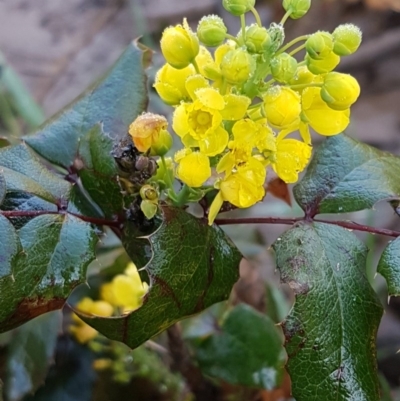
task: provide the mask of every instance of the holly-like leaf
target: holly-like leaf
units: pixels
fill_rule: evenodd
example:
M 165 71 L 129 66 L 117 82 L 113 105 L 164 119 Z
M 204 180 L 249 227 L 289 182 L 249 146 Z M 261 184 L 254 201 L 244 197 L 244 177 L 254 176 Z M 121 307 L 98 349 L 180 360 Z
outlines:
M 294 398 L 298 401 L 379 401 L 379 385 L 376 362 L 376 334 L 383 310 L 377 296 L 369 284 L 366 275 L 366 264 L 367 248 L 350 232 L 340 227 L 319 223 L 310 224 L 301 223 L 291 229 L 275 242 L 276 259 L 282 282 L 289 284 L 296 295 L 295 303 L 290 313 L 282 324 L 286 340 L 285 345 L 288 355 L 287 368 L 292 380 L 292 390 Z
M 220 331 L 204 339 L 196 348 L 196 357 L 204 373 L 232 384 L 271 390 L 278 385 L 283 373 L 283 369 L 286 357 L 282 342 L 282 338 L 272 320 L 246 304 L 239 304 L 226 317 L 221 327 Z
M 116 164 L 111 154 L 113 147 L 113 141 L 103 133 L 101 125 L 97 124 L 80 140 L 78 156 L 82 163 L 82 167 L 78 171 L 79 176 L 85 189 L 88 193 L 93 201 L 99 206 L 106 217 L 111 217 L 116 214 L 120 213 L 123 209 L 124 201 L 121 189 L 117 178 L 118 172 Z
M 320 213 L 340 213 L 357 211 L 370 208 L 377 202 L 381 200 L 400 199 L 400 158 L 357 141 L 341 133 L 341 135 L 330 137 L 317 149 L 304 177 L 294 188 L 294 195 L 298 203 L 308 214 L 313 215 Z
M 215 303 L 228 298 L 232 287 L 238 278 L 241 254 L 218 226 L 208 226 L 206 221 L 196 218 L 180 209 L 167 207 L 162 208 L 162 224 L 154 233 L 145 238 L 137 238 L 136 222 L 129 222 L 125 228 L 122 240 L 129 255 L 138 267 L 144 266 L 143 261 L 152 257 L 146 268 L 152 286 L 145 298 L 141 308 L 127 315 L 115 318 L 107 318 L 89 317 L 78 313 L 80 317 L 103 334 L 111 339 L 124 342 L 131 347 L 135 348 L 150 338 L 160 333 L 176 322 L 201 311 Z
M 6 392 L 8 401 L 18 401 L 25 395 L 29 393 L 33 393 L 39 386 L 43 384 L 50 364 L 53 358 L 58 335 L 61 329 L 62 316 L 60 312 L 51 312 L 33 320 L 27 323 L 16 330 L 9 345 L 7 352 L 6 371 L 7 369 Z
M 400 296 L 400 237 L 389 243 L 382 254 L 380 260 L 378 264 L 377 272 L 383 276 L 387 282 L 388 288 L 388 292 L 389 296 Z
M 145 69 L 148 63 L 150 51 L 134 41 L 127 49 L 104 79 L 99 82 L 46 123 L 38 132 L 25 138 L 26 142 L 43 157 L 56 164 L 66 167 L 72 166 L 78 150 L 80 139 L 96 124 L 102 122 L 104 126 L 104 130 L 112 139 L 121 138 L 127 131 L 129 125 L 145 108 L 147 104 L 147 94 Z
M 12 226 L 7 226 L 8 233 L 5 238 L 13 239 L 10 256 L 12 275 L 7 270 L 0 277 L 0 333 L 9 330 L 31 319 L 42 314 L 62 307 L 73 288 L 85 281 L 86 269 L 88 265 L 94 258 L 94 247 L 98 238 L 89 224 L 71 215 L 42 215 L 31 220 L 18 231 L 19 240 L 15 238 L 17 234 Z M 22 251 L 15 255 L 15 249 L 22 250 Z M 4 216 L 0 221 L 4 222 Z
M 4 177 L 6 182 L 6 191 L 23 191 L 37 196 L 52 203 L 60 203 L 68 200 L 68 196 L 71 186 L 68 182 L 53 173 L 43 165 L 33 151 L 28 148 L 24 143 L 16 146 L 0 149 L 0 171 Z

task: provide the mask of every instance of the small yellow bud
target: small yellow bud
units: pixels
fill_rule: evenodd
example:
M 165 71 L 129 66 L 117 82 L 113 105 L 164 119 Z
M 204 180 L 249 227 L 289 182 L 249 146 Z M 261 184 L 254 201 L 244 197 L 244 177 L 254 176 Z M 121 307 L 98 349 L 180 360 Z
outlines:
M 335 110 L 346 110 L 356 101 L 360 93 L 360 87 L 356 79 L 350 75 L 336 72 L 332 72 L 325 75 L 323 85 L 321 89 L 321 97 L 327 104 L 331 108 Z
M 349 55 L 353 53 L 357 50 L 361 43 L 362 39 L 362 34 L 360 29 L 356 26 L 352 24 L 344 24 L 339 26 L 333 31 L 334 46 L 333 50 L 337 55 L 341 56 L 345 56 Z
M 147 152 L 152 146 L 152 145 L 158 141 L 161 131 L 166 129 L 168 123 L 165 117 L 163 116 L 151 113 L 144 113 L 135 119 L 136 120 L 130 125 L 129 129 L 129 133 L 133 141 L 136 148 L 141 152 Z
M 298 19 L 304 16 L 308 11 L 311 5 L 311 0 L 283 0 L 283 7 L 286 12 L 291 11 L 290 18 L 294 19 Z
M 267 29 L 263 27 L 261 27 L 256 24 L 252 24 L 246 29 L 245 44 L 249 52 L 254 53 L 263 53 L 270 49 L 272 41 Z
M 290 85 L 303 85 L 313 83 L 316 77 L 316 76 L 310 72 L 306 66 L 300 66 L 293 77 L 289 82 Z M 295 89 L 296 91 L 301 93 L 304 89 Z
M 321 60 L 328 56 L 332 52 L 333 48 L 333 37 L 329 32 L 319 31 L 309 36 L 306 42 L 306 50 L 309 56 L 313 59 L 317 60 Z
M 330 72 L 338 65 L 340 61 L 340 57 L 338 56 L 333 52 L 331 52 L 325 58 L 321 60 L 317 60 L 313 59 L 308 55 L 306 55 L 306 59 L 307 67 L 309 71 L 316 75 L 323 74 Z
M 242 84 L 248 80 L 254 72 L 256 67 L 255 61 L 251 55 L 243 48 L 238 48 L 240 49 L 231 50 L 227 53 L 226 53 L 221 62 L 220 68 L 222 74 L 228 83 L 234 85 L 238 85 Z
M 192 32 L 185 18 L 182 25 L 178 25 L 174 27 L 169 27 L 164 30 L 160 43 L 161 50 L 167 62 L 173 67 L 177 69 L 181 69 L 187 67 L 195 58 L 199 52 L 199 42 L 196 34 Z
M 297 62 L 295 58 L 291 56 L 287 53 L 283 53 L 275 57 L 270 61 L 271 73 L 274 79 L 278 81 L 278 82 L 287 83 L 295 76 L 297 68 Z
M 182 101 L 188 99 L 189 95 L 185 87 L 185 83 L 188 78 L 196 73 L 195 68 L 191 65 L 188 66 L 182 69 L 177 69 L 166 63 L 156 74 L 154 87 L 161 98 L 164 102 L 170 105 L 178 105 Z
M 240 16 L 246 13 L 251 10 L 251 9 L 255 4 L 255 0 L 223 0 L 223 7 L 230 13 L 236 16 Z
M 274 127 L 282 129 L 288 126 L 298 119 L 300 115 L 301 110 L 300 95 L 288 87 L 275 86 L 268 91 L 264 97 L 264 102 L 265 114 L 268 121 Z
M 223 20 L 219 16 L 213 15 L 205 16 L 199 21 L 197 29 L 197 34 L 199 39 L 204 45 L 208 46 L 213 47 L 221 45 L 224 41 L 226 36 L 227 30 Z

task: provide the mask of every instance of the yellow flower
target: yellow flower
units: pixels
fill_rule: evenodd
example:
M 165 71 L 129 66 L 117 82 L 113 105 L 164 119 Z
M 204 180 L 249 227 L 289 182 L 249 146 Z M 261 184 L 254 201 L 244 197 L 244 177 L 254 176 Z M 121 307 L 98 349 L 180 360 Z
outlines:
M 318 133 L 326 136 L 330 136 L 338 134 L 345 130 L 349 123 L 350 113 L 349 109 L 341 111 L 334 110 L 327 105 L 322 99 L 320 93 L 320 88 L 310 87 L 304 90 L 302 94 L 302 120 L 307 123 Z
M 173 67 L 179 69 L 187 67 L 195 58 L 199 52 L 199 42 L 197 36 L 193 33 L 185 18 L 182 25 L 178 25 L 174 27 L 169 27 L 164 30 L 160 43 L 162 52 L 167 62 Z
M 189 93 L 193 93 L 194 99 L 193 103 L 183 103 L 176 108 L 173 117 L 173 128 L 184 144 L 188 147 L 199 147 L 201 152 L 208 156 L 214 156 L 223 152 L 229 140 L 229 135 L 222 125 L 222 120 L 236 120 L 243 117 L 251 100 L 244 96 L 230 94 L 222 96 L 217 89 L 209 87 L 204 87 L 205 82 L 195 76 L 188 83 L 190 87 Z M 195 85 L 200 87 L 196 90 Z
M 189 94 L 185 85 L 187 79 L 196 73 L 195 68 L 191 65 L 188 66 L 182 69 L 175 69 L 167 63 L 157 72 L 155 79 L 155 84 L 153 85 L 161 99 L 166 103 L 170 105 L 178 105 L 180 102 L 189 98 Z
M 93 315 L 105 317 L 110 317 L 113 313 L 113 308 L 111 304 L 103 300 L 99 301 L 93 301 L 90 297 L 85 297 L 75 306 L 79 311 L 88 315 Z M 96 337 L 98 333 L 97 331 L 88 325 L 76 315 L 74 313 L 72 317 L 74 324 L 70 326 L 69 330 L 80 343 L 86 343 Z
M 266 176 L 266 171 L 264 165 L 258 160 L 252 157 L 245 163 L 239 166 L 237 170 L 223 179 L 216 185 L 220 190 L 214 199 L 210 207 L 208 219 L 209 224 L 212 224 L 220 209 L 224 201 L 226 201 L 240 208 L 246 208 L 252 206 L 263 198 L 265 194 L 264 184 Z
M 284 129 L 299 119 L 301 110 L 300 97 L 298 93 L 287 87 L 275 86 L 268 91 L 264 97 L 264 102 L 265 114 L 269 124 L 278 129 Z
M 136 148 L 141 152 L 146 152 L 150 149 L 152 145 L 158 141 L 161 131 L 166 129 L 168 122 L 164 116 L 158 115 L 151 113 L 144 113 L 137 118 L 129 127 L 129 133 L 134 143 Z
M 226 176 L 231 174 L 235 166 L 238 166 L 252 158 L 252 152 L 255 147 L 262 151 L 266 150 L 275 151 L 276 148 L 274 135 L 271 129 L 265 124 L 247 119 L 243 119 L 236 122 L 232 128 L 233 140 L 229 142 L 228 147 L 231 150 L 221 158 L 216 168 L 218 173 L 225 172 Z
M 123 308 L 124 312 L 132 311 L 138 308 L 142 305 L 142 299 L 148 289 L 147 283 L 143 283 L 137 270 L 136 266 L 132 263 L 130 263 L 125 270 L 123 274 L 116 275 L 111 282 L 103 285 L 100 290 L 101 297 L 112 305 Z
M 298 140 L 290 138 L 285 138 L 288 132 L 282 131 L 278 136 L 276 141 L 277 149 L 272 159 L 272 166 L 277 175 L 284 181 L 287 183 L 292 183 L 297 182 L 299 173 L 303 171 L 310 159 L 311 155 L 311 146 L 308 144 Z
M 184 153 L 188 153 L 188 154 L 181 156 L 180 151 L 175 157 L 175 161 L 179 163 L 176 171 L 176 175 L 178 179 L 179 179 L 190 187 L 194 188 L 202 186 L 207 179 L 211 177 L 211 169 L 209 159 L 207 156 L 202 153 L 198 152 L 193 152 L 189 154 L 185 148 Z

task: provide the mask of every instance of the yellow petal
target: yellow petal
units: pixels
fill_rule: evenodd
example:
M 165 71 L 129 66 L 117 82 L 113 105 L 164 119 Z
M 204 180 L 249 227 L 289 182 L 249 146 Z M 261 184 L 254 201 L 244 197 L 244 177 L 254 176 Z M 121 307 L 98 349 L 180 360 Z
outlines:
M 249 106 L 251 101 L 248 97 L 239 95 L 229 94 L 224 96 L 225 104 L 225 108 L 220 112 L 224 120 L 238 120 L 244 117 Z
M 199 146 L 201 152 L 208 156 L 215 156 L 223 152 L 228 144 L 229 136 L 228 132 L 221 127 L 219 127 L 203 139 L 199 140 Z
M 209 159 L 207 156 L 199 152 L 194 152 L 185 156 L 179 160 L 179 164 L 176 173 L 177 177 L 182 181 L 189 186 L 194 188 L 199 187 L 211 176 L 211 169 Z
M 225 106 L 225 102 L 223 97 L 219 92 L 217 89 L 211 88 L 202 88 L 198 90 L 195 93 L 198 99 L 204 107 L 210 108 L 216 110 L 222 110 Z
M 208 217 L 208 224 L 211 225 L 212 225 L 221 208 L 224 201 L 222 197 L 221 192 L 218 192 L 213 201 L 210 207 Z
M 187 110 L 187 104 L 183 103 L 182 102 L 175 110 L 173 116 L 173 121 L 172 126 L 176 134 L 181 137 L 185 136 L 189 131 L 188 119 Z
M 350 111 L 349 109 L 341 111 L 331 109 L 322 99 L 320 95 L 320 88 L 310 87 L 303 91 L 302 98 L 303 117 L 317 133 L 327 136 L 337 135 L 346 129 L 350 121 Z
M 190 76 L 190 77 L 186 79 L 185 86 L 186 90 L 191 98 L 193 100 L 197 99 L 196 92 L 196 91 L 200 89 L 209 87 L 209 84 L 206 78 L 199 74 L 198 74 Z

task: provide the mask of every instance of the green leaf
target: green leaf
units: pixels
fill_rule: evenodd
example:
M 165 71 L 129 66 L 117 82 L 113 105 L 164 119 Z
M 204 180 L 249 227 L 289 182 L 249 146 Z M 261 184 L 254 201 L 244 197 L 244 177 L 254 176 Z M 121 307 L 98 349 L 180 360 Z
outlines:
M 51 312 L 33 320 L 25 324 L 15 331 L 8 349 L 6 365 L 7 373 L 7 379 L 5 384 L 7 399 L 10 401 L 19 400 L 25 395 L 33 392 L 43 383 L 47 373 L 49 365 L 53 358 L 58 335 L 61 330 L 62 315 L 58 312 Z
M 0 289 L 1 287 L 1 281 L 3 277 L 10 276 L 12 273 L 12 267 L 17 256 L 21 249 L 18 236 L 15 229 L 11 223 L 8 219 L 1 215 L 0 216 L 0 239 L 1 237 L 0 246 Z
M 372 208 L 375 203 L 381 200 L 398 199 L 400 195 L 400 158 L 357 141 L 341 133 L 341 135 L 330 137 L 317 149 L 304 177 L 294 188 L 294 195 L 297 201 L 306 213 L 312 216 L 319 213 L 340 213 L 358 211 L 364 209 Z
M 282 324 L 286 340 L 285 345 L 288 355 L 287 368 L 292 380 L 292 390 L 294 398 L 298 401 L 379 401 L 379 383 L 377 373 L 376 350 L 375 342 L 378 326 L 383 312 L 382 307 L 366 276 L 366 264 L 367 248 L 354 234 L 340 227 L 321 223 L 308 224 L 300 223 L 285 233 L 273 246 L 276 252 L 277 266 L 280 271 L 282 282 L 289 284 L 296 296 L 295 303 L 290 313 Z
M 134 222 L 129 222 L 125 228 L 122 240 L 127 252 L 139 268 L 152 256 L 146 268 L 151 284 L 149 292 L 144 299 L 142 307 L 128 315 L 116 318 L 92 318 L 80 315 L 88 323 L 110 339 L 125 342 L 130 348 L 135 348 L 150 338 L 160 333 L 176 322 L 201 311 L 215 303 L 228 298 L 232 287 L 238 278 L 241 254 L 218 226 L 208 226 L 206 221 L 198 219 L 178 208 L 163 207 L 163 222 L 157 231 L 145 238 L 139 238 Z
M 71 291 L 79 284 L 85 282 L 86 270 L 88 265 L 94 258 L 94 248 L 97 241 L 97 237 L 90 225 L 71 215 L 44 215 L 32 219 L 19 230 L 19 242 L 16 246 L 23 251 L 13 258 L 11 263 L 12 273 L 0 276 L 0 333 L 9 330 L 31 319 L 42 314 L 62 307 Z M 16 232 L 9 227 L 8 237 L 15 238 Z
M 104 131 L 114 140 L 126 134 L 130 123 L 144 110 L 147 104 L 147 92 L 145 71 L 150 51 L 134 41 L 123 54 L 105 78 L 95 85 L 46 123 L 36 134 L 26 137 L 25 141 L 43 157 L 58 165 L 66 167 L 72 166 L 78 150 L 79 140 L 96 124 L 102 122 L 104 126 Z
M 0 149 L 0 170 L 5 178 L 7 191 L 24 191 L 38 196 L 52 203 L 59 203 L 68 199 L 68 193 L 71 187 L 69 183 L 46 168 L 40 161 L 33 151 L 28 148 L 25 144 L 21 144 L 13 147 L 8 147 Z
M 113 147 L 113 141 L 109 138 L 105 136 L 100 125 L 96 125 L 84 136 L 80 142 L 78 156 L 82 163 L 83 167 L 79 169 L 78 173 L 84 187 L 92 199 L 101 209 L 106 217 L 110 217 L 121 212 L 124 206 L 124 201 L 121 188 L 118 182 L 118 172 L 116 164 L 111 154 Z
M 396 296 L 400 295 L 400 236 L 398 238 L 388 243 L 387 247 L 385 249 L 382 254 L 378 264 L 377 272 L 382 275 L 385 279 L 387 283 L 388 287 L 388 292 L 389 296 Z
M 225 381 L 232 384 L 271 390 L 278 385 L 283 373 L 286 356 L 282 343 L 282 338 L 271 319 L 245 304 L 240 304 L 230 311 L 223 323 L 219 332 L 203 340 L 196 349 L 196 357 L 203 372 L 208 375 Z

